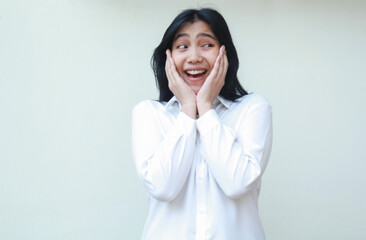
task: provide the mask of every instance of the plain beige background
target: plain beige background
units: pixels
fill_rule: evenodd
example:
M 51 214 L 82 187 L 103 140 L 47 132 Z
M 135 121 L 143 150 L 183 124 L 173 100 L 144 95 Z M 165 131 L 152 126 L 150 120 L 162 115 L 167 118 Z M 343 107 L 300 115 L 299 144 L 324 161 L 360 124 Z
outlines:
M 366 55 L 366 1 L 328 0 L 308 0 L 178 1 L 158 0 L 154 1 L 110 0 L 0 0 L 0 240 L 100 240 L 139 239 L 147 212 L 147 200 L 145 191 L 137 176 L 133 163 L 130 140 L 131 111 L 133 106 L 143 99 L 158 97 L 149 63 L 153 50 L 159 43 L 166 28 L 180 11 L 189 7 L 212 7 L 218 9 L 228 22 L 240 59 L 239 79 L 247 90 L 265 95 L 273 105 L 274 129 L 274 140 L 272 156 L 264 176 L 259 208 L 268 240 L 351 239 L 366 239 L 366 203 L 365 151 Z

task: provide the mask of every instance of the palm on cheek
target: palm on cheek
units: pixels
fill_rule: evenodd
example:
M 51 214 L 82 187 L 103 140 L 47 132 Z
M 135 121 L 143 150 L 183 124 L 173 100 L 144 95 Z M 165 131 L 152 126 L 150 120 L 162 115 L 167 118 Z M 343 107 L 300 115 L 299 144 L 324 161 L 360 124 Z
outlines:
M 205 82 L 202 86 L 198 93 L 196 98 L 198 110 L 200 116 L 212 108 L 214 99 L 218 96 L 221 90 L 225 83 L 225 79 L 228 67 L 228 61 L 225 50 L 225 46 L 222 46 L 213 68 L 210 74 L 207 78 Z
M 178 73 L 173 59 L 170 50 L 166 51 L 167 56 L 165 68 L 166 73 L 168 80 L 169 88 L 172 92 L 178 99 L 180 102 L 182 106 L 182 111 L 193 118 L 195 115 L 197 110 L 196 109 L 196 96 L 192 89 L 187 85 Z

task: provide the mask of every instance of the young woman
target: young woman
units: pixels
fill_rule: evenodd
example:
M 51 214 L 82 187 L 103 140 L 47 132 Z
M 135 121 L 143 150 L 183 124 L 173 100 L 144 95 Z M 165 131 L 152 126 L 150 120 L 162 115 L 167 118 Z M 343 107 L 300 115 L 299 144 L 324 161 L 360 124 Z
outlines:
M 159 101 L 147 100 L 140 103 L 133 109 L 132 145 L 138 174 L 149 194 L 149 211 L 142 238 L 158 240 L 195 240 L 212 239 L 225 240 L 266 239 L 258 213 L 258 199 L 261 183 L 261 178 L 268 162 L 271 150 L 272 136 L 271 106 L 265 98 L 258 94 L 248 94 L 241 86 L 237 77 L 239 62 L 228 27 L 224 19 L 216 10 L 206 9 L 187 9 L 177 16 L 166 31 L 160 44 L 155 50 L 152 59 L 152 64 L 160 94 Z

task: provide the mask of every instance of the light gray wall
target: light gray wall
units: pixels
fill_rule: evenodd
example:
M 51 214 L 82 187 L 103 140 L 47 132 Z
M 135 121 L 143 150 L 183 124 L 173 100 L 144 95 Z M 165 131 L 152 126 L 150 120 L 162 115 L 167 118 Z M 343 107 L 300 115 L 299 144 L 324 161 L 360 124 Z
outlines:
M 241 62 L 239 78 L 248 90 L 264 94 L 273 105 L 274 119 L 274 138 L 273 153 L 264 177 L 260 203 L 260 214 L 269 240 L 348 239 L 366 239 L 366 208 L 365 143 L 366 35 L 366 1 L 247 0 L 241 1 L 186 1 L 60 0 L 0 1 L 0 239 L 9 240 L 66 240 L 94 240 L 139 239 L 147 211 L 146 193 L 138 179 L 133 163 L 130 140 L 131 108 L 142 99 L 158 97 L 149 61 L 153 50 L 159 42 L 166 27 L 179 12 L 188 7 L 213 6 L 224 15 L 231 29 Z

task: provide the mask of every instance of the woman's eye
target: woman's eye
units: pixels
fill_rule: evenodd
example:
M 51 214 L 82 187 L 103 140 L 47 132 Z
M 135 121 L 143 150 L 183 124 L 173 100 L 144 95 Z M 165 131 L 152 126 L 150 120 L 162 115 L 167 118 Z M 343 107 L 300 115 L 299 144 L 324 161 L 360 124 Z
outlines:
M 178 45 L 177 47 L 178 49 L 182 49 L 187 48 L 187 45 L 185 45 L 181 44 L 183 45 Z
M 203 47 L 213 47 L 213 44 L 207 43 L 208 44 L 204 44 Z

